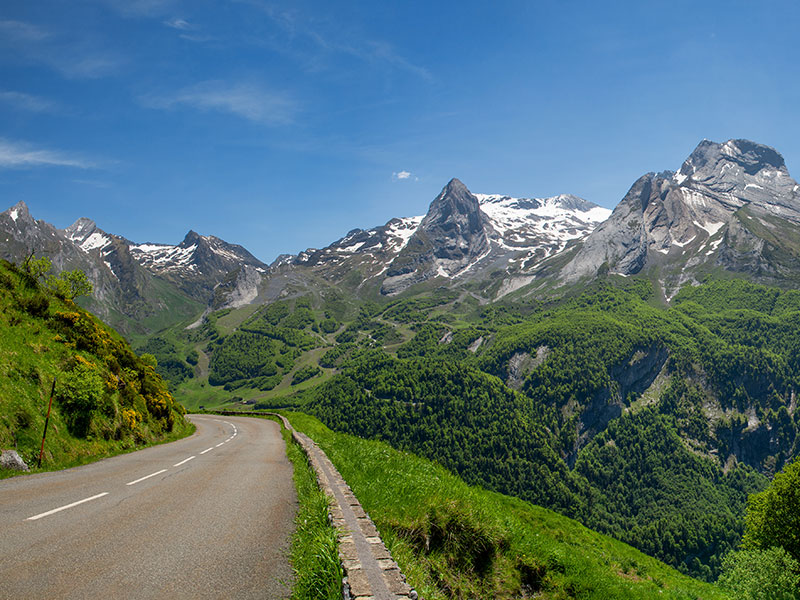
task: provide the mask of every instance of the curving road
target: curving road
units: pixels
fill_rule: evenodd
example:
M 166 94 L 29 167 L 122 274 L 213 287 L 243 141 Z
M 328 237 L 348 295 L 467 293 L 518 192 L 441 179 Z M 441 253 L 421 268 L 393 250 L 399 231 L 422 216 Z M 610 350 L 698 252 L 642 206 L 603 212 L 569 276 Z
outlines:
M 257 418 L 190 416 L 198 431 L 190 438 L 62 471 L 0 480 L 0 598 L 287 598 L 291 574 L 287 553 L 297 504 L 291 469 L 277 423 Z

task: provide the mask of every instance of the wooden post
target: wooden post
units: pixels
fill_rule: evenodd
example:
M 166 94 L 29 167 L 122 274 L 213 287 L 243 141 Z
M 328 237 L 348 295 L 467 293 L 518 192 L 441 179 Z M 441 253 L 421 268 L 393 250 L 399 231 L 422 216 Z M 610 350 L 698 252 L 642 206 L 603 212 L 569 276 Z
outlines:
M 45 424 L 44 427 L 42 442 L 38 461 L 37 468 L 40 468 L 42 460 L 47 429 L 48 426 L 51 409 L 53 399 L 56 385 L 56 378 L 54 378 L 49 401 Z

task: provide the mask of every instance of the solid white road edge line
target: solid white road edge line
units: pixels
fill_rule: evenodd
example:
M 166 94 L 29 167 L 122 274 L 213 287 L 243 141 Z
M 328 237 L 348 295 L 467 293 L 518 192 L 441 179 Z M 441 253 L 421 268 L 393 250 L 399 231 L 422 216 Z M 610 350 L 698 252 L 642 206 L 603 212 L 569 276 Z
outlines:
M 90 497 L 65 505 L 40 514 L 28 518 L 25 520 L 33 521 L 76 506 L 102 497 L 109 494 L 109 492 L 104 492 L 91 497 Z
M 163 469 L 156 472 L 140 478 L 136 480 L 127 483 L 126 485 L 130 486 L 160 474 L 167 471 L 167 469 Z
M 222 442 L 218 444 L 214 447 L 219 447 L 223 445 L 225 443 L 223 442 Z
M 173 465 L 173 467 L 181 466 L 182 465 L 195 458 L 196 456 L 192 455 L 194 456 L 192 456 L 181 461 Z
M 205 450 L 200 452 L 199 454 L 202 455 L 214 449 L 211 447 Z

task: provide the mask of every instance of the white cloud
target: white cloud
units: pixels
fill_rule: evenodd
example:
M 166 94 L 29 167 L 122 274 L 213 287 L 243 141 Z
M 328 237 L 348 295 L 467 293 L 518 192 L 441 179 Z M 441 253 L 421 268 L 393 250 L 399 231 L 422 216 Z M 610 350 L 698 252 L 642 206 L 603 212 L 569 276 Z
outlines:
M 297 110 L 297 104 L 286 95 L 266 89 L 259 85 L 250 83 L 228 83 L 220 81 L 207 81 L 176 92 L 170 95 L 142 97 L 141 102 L 149 108 L 170 109 L 183 105 L 202 111 L 213 111 L 229 113 L 254 122 L 277 125 L 291 123 Z
M 418 177 L 414 176 L 410 171 L 402 170 L 398 172 L 393 172 L 392 177 L 393 180 L 409 180 L 418 181 Z
M 0 138 L 0 168 L 23 168 L 49 166 L 60 166 L 84 169 L 96 168 L 96 164 L 81 157 L 67 154 L 56 150 L 38 149 L 26 143 L 7 140 Z
M 429 82 L 434 81 L 434 77 L 429 70 L 413 63 L 398 53 L 393 45 L 383 40 L 370 39 L 362 32 L 348 24 L 332 21 L 326 24 L 305 14 L 299 9 L 293 6 L 289 9 L 278 8 L 273 1 L 257 0 L 234 0 L 249 5 L 260 10 L 282 30 L 286 37 L 280 44 L 280 51 L 291 54 L 296 52 L 304 62 L 308 62 L 308 55 L 298 40 L 308 40 L 322 55 L 339 54 L 351 56 L 364 62 L 376 65 L 388 65 L 393 68 L 405 71 Z M 316 61 L 312 61 L 313 65 L 318 66 Z
M 125 17 L 153 17 L 160 16 L 170 10 L 175 3 L 175 0 L 100 0 L 100 2 Z
M 117 71 L 123 61 L 102 48 L 92 36 L 77 32 L 78 37 L 73 40 L 67 32 L 54 33 L 32 24 L 18 21 L 0 20 L 0 51 L 7 57 L 19 64 L 40 63 L 54 69 L 66 78 L 96 78 L 105 76 Z
M 44 113 L 59 112 L 59 107 L 56 103 L 44 98 L 16 91 L 0 91 L 0 103 L 12 106 L 17 109 L 32 112 Z
M 122 66 L 123 62 L 120 58 L 105 55 L 88 55 L 78 58 L 54 58 L 50 61 L 52 66 L 62 73 L 65 77 L 83 79 L 92 79 L 104 77 L 115 73 Z
M 185 31 L 194 29 L 193 25 L 192 25 L 187 21 L 183 19 L 179 18 L 174 18 L 164 22 L 164 25 L 174 29 Z
M 17 40 L 30 42 L 35 41 L 40 41 L 50 37 L 50 33 L 34 25 L 23 22 L 11 20 L 0 20 L 0 31 L 5 37 Z

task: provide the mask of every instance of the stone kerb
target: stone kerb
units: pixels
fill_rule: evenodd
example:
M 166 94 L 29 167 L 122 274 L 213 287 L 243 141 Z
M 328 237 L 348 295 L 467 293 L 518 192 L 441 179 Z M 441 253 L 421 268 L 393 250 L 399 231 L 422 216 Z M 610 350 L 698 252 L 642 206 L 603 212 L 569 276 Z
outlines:
M 292 434 L 293 438 L 305 452 L 316 474 L 320 487 L 329 498 L 329 518 L 338 531 L 339 554 L 345 575 L 343 582 L 343 596 L 345 600 L 418 600 L 418 593 L 411 588 L 380 537 L 376 527 L 336 468 L 313 440 L 304 434 L 296 431 L 285 417 L 275 414 Z

